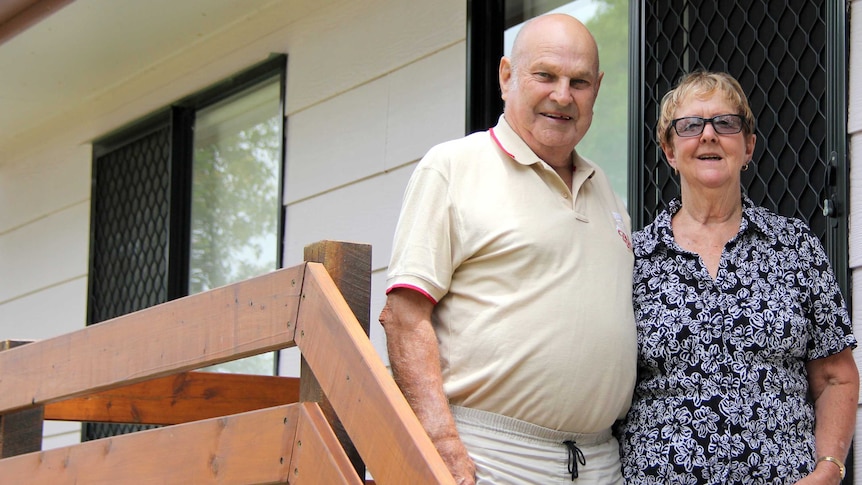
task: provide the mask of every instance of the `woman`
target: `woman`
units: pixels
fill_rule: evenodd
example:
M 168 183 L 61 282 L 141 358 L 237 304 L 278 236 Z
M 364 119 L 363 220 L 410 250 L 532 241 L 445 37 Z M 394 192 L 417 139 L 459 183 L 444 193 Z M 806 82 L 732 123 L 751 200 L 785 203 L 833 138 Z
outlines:
M 839 483 L 854 430 L 859 377 L 851 351 L 856 345 L 846 307 L 821 243 L 804 223 L 755 206 L 741 191 L 741 172 L 748 169 L 755 148 L 754 117 L 738 82 L 724 73 L 698 72 L 686 76 L 662 101 L 658 130 L 661 147 L 681 183 L 681 197 L 672 201 L 653 223 L 635 235 L 634 304 L 638 335 L 638 380 L 631 410 L 619 426 L 624 477 L 631 484 L 748 484 Z

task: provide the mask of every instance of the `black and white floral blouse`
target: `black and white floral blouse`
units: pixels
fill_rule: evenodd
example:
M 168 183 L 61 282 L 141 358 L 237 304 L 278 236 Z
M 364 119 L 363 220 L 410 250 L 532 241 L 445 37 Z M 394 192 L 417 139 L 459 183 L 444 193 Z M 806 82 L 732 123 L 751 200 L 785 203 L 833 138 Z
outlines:
M 653 223 L 634 235 L 635 261 L 633 294 L 639 346 L 638 377 L 633 403 L 626 419 L 618 424 L 625 479 L 629 484 L 790 484 L 811 472 L 815 466 L 814 413 L 807 391 L 806 361 L 829 356 L 856 344 L 846 306 L 821 243 L 802 221 L 783 217 L 757 206 L 743 195 L 743 216 L 739 232 L 725 247 L 714 281 L 697 255 L 682 249 L 673 239 L 670 219 L 682 206 L 677 198 Z

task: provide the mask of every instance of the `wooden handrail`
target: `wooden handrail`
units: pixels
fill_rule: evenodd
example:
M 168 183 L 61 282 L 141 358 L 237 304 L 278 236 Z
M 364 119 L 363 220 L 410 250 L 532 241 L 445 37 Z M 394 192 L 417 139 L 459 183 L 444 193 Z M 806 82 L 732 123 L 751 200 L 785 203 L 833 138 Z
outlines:
M 0 352 L 0 413 L 136 383 L 151 379 L 292 346 L 305 263 L 237 283 L 161 304 L 72 332 Z
M 5 458 L 41 449 L 43 429 L 43 408 L 39 406 L 29 408 L 0 416 L 0 458 Z M 0 341 L 0 352 L 16 347 L 30 343 L 30 341 Z
M 329 241 L 321 241 L 304 247 L 304 261 L 320 263 L 327 271 L 355 317 L 358 324 L 367 336 L 370 332 L 371 250 L 370 245 Z M 351 461 L 358 476 L 366 476 L 365 464 L 316 378 L 304 355 L 300 356 L 300 374 L 301 378 L 300 397 L 301 401 L 313 401 L 319 404 L 327 420 L 332 427 L 347 455 Z
M 362 483 L 355 462 L 367 464 L 377 484 L 455 483 L 373 346 L 324 264 L 308 263 L 173 301 L 60 336 L 0 352 L 0 426 L 13 413 L 45 409 L 46 418 L 92 417 L 100 420 L 166 424 L 185 423 L 56 449 L 0 459 L 0 477 L 13 483 L 60 484 L 164 482 L 169 483 Z M 320 401 L 285 404 L 297 391 L 284 378 L 200 373 L 193 369 L 297 344 L 312 375 L 302 375 L 303 386 L 319 389 Z M 235 391 L 231 379 L 249 380 L 258 393 L 265 381 L 282 384 L 274 396 L 259 395 L 232 407 L 216 407 L 214 403 L 243 400 L 230 397 L 228 390 Z M 169 396 L 164 405 L 175 410 L 143 409 L 142 396 Z M 192 396 L 209 411 L 188 413 L 175 403 Z M 219 399 L 213 399 L 212 389 L 225 391 Z
M 298 402 L 300 383 L 298 378 L 204 372 L 185 372 L 44 405 L 44 419 L 60 421 L 89 421 L 111 423 L 170 425 L 251 411 L 263 408 Z
M 324 268 L 309 262 L 302 294 L 303 302 L 297 322 L 296 342 L 314 372 L 337 414 L 378 484 L 406 484 L 455 483 L 451 475 L 407 402 L 359 326 L 354 324 L 355 319 Z
M 290 483 L 338 483 L 361 484 L 316 403 L 300 403 L 229 416 L 90 441 L 69 447 L 22 455 L 0 460 L 0 475 L 4 483 L 61 484 L 109 483 L 114 484 L 157 483 L 182 484 L 197 483 L 243 484 L 286 483 L 290 478 Z

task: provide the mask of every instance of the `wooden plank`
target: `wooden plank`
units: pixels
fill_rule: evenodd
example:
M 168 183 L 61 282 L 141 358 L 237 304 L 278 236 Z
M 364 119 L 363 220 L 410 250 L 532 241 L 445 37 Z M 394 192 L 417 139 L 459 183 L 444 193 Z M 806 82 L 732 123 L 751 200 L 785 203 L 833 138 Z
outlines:
M 0 342 L 0 351 L 4 351 L 16 347 L 33 342 L 32 340 L 4 340 Z
M 359 485 L 363 483 L 353 466 L 319 407 L 314 403 L 302 403 L 302 407 L 289 470 L 291 484 L 336 484 Z
M 325 269 L 318 263 L 308 263 L 302 290 L 302 298 L 297 323 L 296 342 L 318 379 L 323 390 L 378 484 L 430 483 L 455 484 L 454 480 L 422 427 Z M 333 349 L 337 349 L 338 358 L 333 358 Z
M 317 406 L 310 403 L 305 405 L 293 404 L 225 417 L 160 428 L 86 442 L 68 447 L 38 452 L 0 460 L 0 476 L 3 483 L 39 485 L 81 485 L 94 484 L 139 485 L 143 483 L 200 484 L 250 484 L 287 482 L 297 428 L 302 406 Z
M 202 372 L 187 372 L 155 379 L 72 399 L 46 404 L 44 408 L 44 419 L 49 420 L 170 425 L 234 414 L 291 403 L 299 402 L 299 378 Z
M 321 263 L 327 271 L 366 335 L 369 335 L 370 323 L 371 255 L 371 245 L 333 241 L 321 241 L 304 247 L 304 258 L 306 262 Z M 365 466 L 360 456 L 316 379 L 305 358 L 301 356 L 300 367 L 301 384 L 300 395 L 301 401 L 317 401 L 359 476 L 365 476 Z
M 0 413 L 86 394 L 240 358 L 293 345 L 294 327 L 305 264 L 269 273 L 252 279 L 172 301 L 56 337 L 0 352 Z
M 41 450 L 43 435 L 43 407 L 37 407 L 16 412 L 0 415 L 0 458 L 4 458 Z M 0 352 L 32 342 L 20 340 L 7 340 L 0 342 Z
M 0 459 L 41 450 L 43 435 L 43 407 L 39 407 L 18 411 L 0 417 Z
M 321 241 L 304 247 L 304 261 L 321 263 L 328 273 L 364 331 L 368 336 L 370 327 L 371 269 L 372 247 L 367 244 L 353 243 L 337 241 Z

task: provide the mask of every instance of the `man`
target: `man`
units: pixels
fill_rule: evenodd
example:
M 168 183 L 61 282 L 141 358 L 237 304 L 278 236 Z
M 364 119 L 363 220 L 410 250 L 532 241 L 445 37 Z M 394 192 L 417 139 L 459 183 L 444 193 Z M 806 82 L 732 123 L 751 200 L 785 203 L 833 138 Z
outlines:
M 569 15 L 549 14 L 530 20 L 517 35 L 510 58 L 502 58 L 498 74 L 505 107 L 496 128 L 433 147 L 416 168 L 407 189 L 395 239 L 387 283 L 387 301 L 379 319 L 386 332 L 390 362 L 397 383 L 458 483 L 579 483 L 612 484 L 621 482 L 617 442 L 610 436 L 610 425 L 628 410 L 635 376 L 636 342 L 631 300 L 632 257 L 629 218 L 602 171 L 573 151 L 591 124 L 593 107 L 602 78 L 595 41 L 585 26 Z

